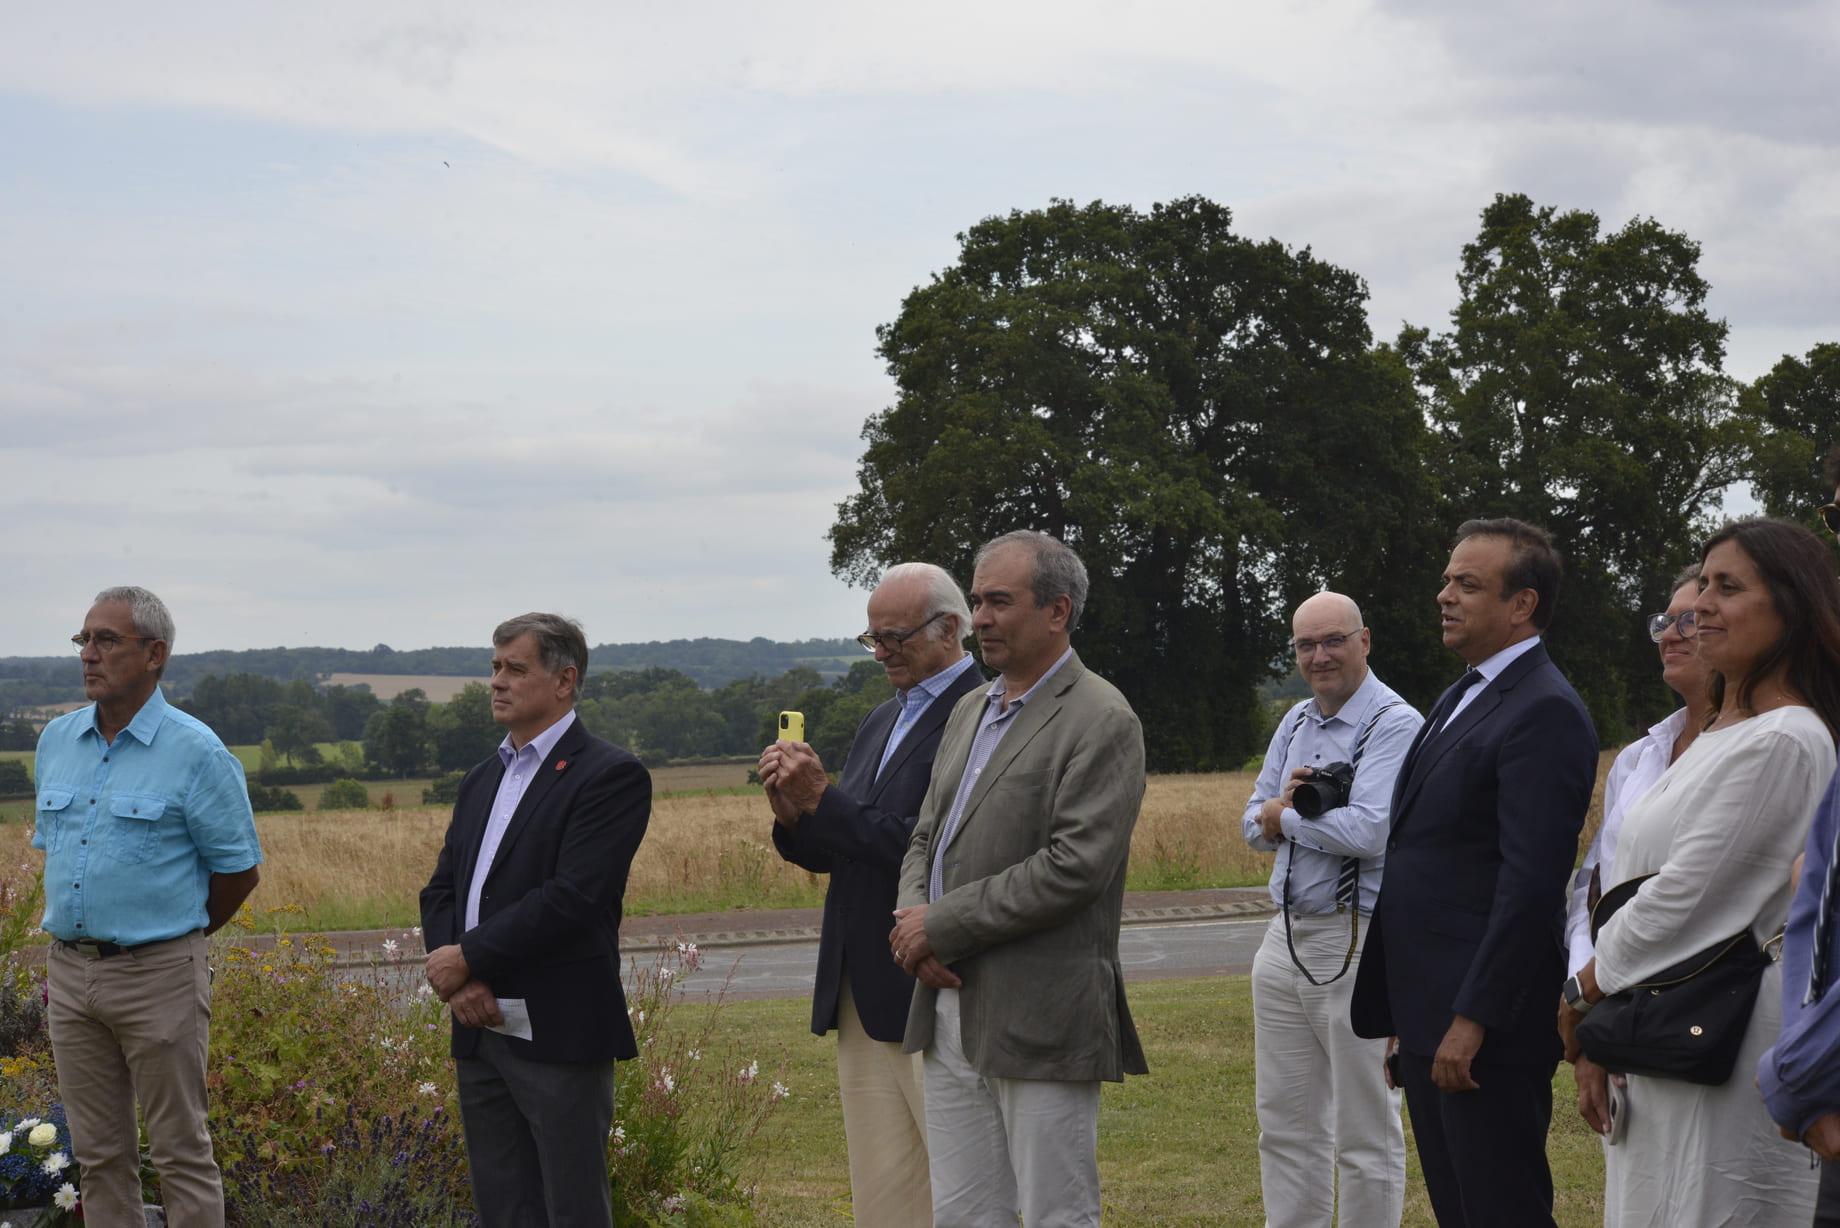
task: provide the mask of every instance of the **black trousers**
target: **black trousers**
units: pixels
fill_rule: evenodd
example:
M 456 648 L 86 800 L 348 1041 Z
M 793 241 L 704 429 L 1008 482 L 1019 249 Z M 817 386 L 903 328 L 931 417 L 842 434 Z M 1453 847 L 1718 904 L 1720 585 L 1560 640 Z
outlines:
M 1471 1071 L 1478 1090 L 1444 1094 L 1431 1080 L 1432 1059 L 1404 1052 L 1399 1055 L 1405 1095 L 1429 1196 L 1439 1228 L 1554 1228 L 1552 1179 L 1545 1152 L 1552 1107 L 1551 1084 L 1555 1065 L 1477 1067 Z
M 1822 1162 L 1814 1222 L 1815 1228 L 1840 1228 L 1840 1162 Z
M 611 1228 L 611 1196 L 605 1150 L 613 1112 L 614 1063 L 566 1064 L 537 1063 L 517 1056 L 498 1033 L 484 1032 L 474 1057 L 456 1061 L 457 1081 L 472 1188 L 483 1228 Z

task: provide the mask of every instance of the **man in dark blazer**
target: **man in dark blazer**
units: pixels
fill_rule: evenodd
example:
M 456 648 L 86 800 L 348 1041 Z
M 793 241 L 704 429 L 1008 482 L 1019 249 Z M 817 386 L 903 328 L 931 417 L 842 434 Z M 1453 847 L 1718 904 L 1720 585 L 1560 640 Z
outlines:
M 848 1146 L 854 1219 L 863 1228 L 925 1228 L 932 1223 L 920 1057 L 901 1050 L 915 980 L 891 959 L 887 944 L 901 865 L 929 780 L 942 729 L 958 698 L 984 682 L 963 644 L 971 620 L 964 596 L 948 572 L 929 564 L 907 563 L 890 568 L 868 601 L 868 631 L 858 638 L 881 664 L 898 694 L 868 713 L 856 732 L 838 785 L 830 785 L 818 755 L 805 743 L 776 743 L 763 751 L 759 770 L 775 815 L 772 837 L 781 857 L 815 873 L 829 873 L 812 1011 L 812 1033 L 838 1032 L 839 1089 Z
M 1545 1147 L 1551 1112 L 1551 1079 L 1562 1052 L 1551 1008 L 1565 975 L 1563 928 L 1565 891 L 1595 780 L 1597 738 L 1582 702 L 1548 657 L 1540 638 L 1551 622 L 1562 568 L 1545 532 L 1514 520 L 1470 521 L 1462 526 L 1439 592 L 1443 642 L 1472 667 L 1433 707 L 1398 776 L 1382 884 L 1361 960 L 1351 1011 L 1357 1035 L 1397 1038 L 1399 1069 L 1430 1198 L 1440 1225 L 1552 1225 L 1553 1192 Z
M 638 1056 L 621 986 L 618 937 L 627 873 L 650 817 L 650 775 L 630 753 L 588 734 L 573 711 L 589 655 L 580 625 L 553 614 L 527 614 L 508 620 L 493 633 L 492 715 L 508 732 L 497 753 L 464 777 L 437 866 L 420 898 L 428 982 L 451 1008 L 459 1095 L 476 1206 L 485 1228 L 610 1226 L 611 1208 L 605 1149 L 613 1112 L 614 1060 Z

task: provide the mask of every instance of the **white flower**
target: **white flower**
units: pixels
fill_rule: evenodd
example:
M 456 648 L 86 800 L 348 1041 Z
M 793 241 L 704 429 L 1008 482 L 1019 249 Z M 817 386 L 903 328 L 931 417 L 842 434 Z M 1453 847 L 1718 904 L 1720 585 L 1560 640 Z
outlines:
M 668 1213 L 675 1213 L 684 1209 L 685 1201 L 682 1195 L 673 1195 L 663 1200 L 662 1209 Z
M 675 1084 L 674 1079 L 668 1067 L 662 1067 L 655 1082 L 656 1087 L 668 1094 L 674 1090 Z
M 34 1117 L 28 1117 L 15 1124 L 14 1133 L 28 1131 L 40 1123 L 41 1119 Z
M 57 1129 L 52 1123 L 42 1122 L 33 1126 L 28 1136 L 28 1141 L 32 1146 L 43 1149 L 53 1146 L 57 1140 Z
M 783 1099 L 790 1095 L 789 1090 L 783 1083 L 776 1081 L 771 1085 L 771 1099 L 776 1100 Z
M 79 1201 L 77 1191 L 73 1184 L 66 1181 L 53 1196 L 54 1203 L 61 1209 L 68 1212 L 75 1209 Z
M 387 954 L 394 954 L 398 949 L 398 943 L 392 939 L 385 939 L 382 943 L 382 949 Z
M 41 1166 L 42 1170 L 48 1175 L 54 1176 L 69 1166 L 70 1161 L 67 1155 L 61 1151 L 55 1151 L 48 1156 Z
M 700 1060 L 701 1056 L 700 1049 L 693 1048 L 688 1051 L 687 1056 L 689 1060 L 696 1061 Z
M 425 1095 L 438 1095 L 438 1090 L 436 1084 L 430 1081 L 422 1081 L 418 1087 L 418 1093 Z
M 10 1152 L 13 1136 L 11 1131 L 0 1132 L 0 1157 Z
M 750 1084 L 758 1075 L 758 1061 L 751 1061 L 748 1065 L 741 1068 L 738 1074 L 739 1081 L 744 1084 Z
M 642 1009 L 636 1012 L 636 1021 L 642 1024 L 645 1019 L 645 1013 Z
M 421 927 L 415 926 L 410 929 L 409 933 L 419 937 L 422 933 Z
M 422 984 L 416 991 L 418 996 L 424 997 L 433 995 L 432 987 L 426 984 Z
M 661 981 L 668 984 L 673 978 L 675 974 L 673 970 L 669 968 L 661 968 L 658 974 Z
M 623 1126 L 617 1125 L 610 1130 L 610 1137 L 617 1142 L 623 1142 L 625 1138 L 625 1132 Z

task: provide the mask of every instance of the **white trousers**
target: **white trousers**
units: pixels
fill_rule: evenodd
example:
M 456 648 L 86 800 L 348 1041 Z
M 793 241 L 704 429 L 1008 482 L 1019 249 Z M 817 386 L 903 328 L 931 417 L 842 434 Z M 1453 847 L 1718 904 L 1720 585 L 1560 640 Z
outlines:
M 962 1050 L 958 991 L 938 992 L 933 1046 L 925 1052 L 925 1102 L 931 1169 L 934 1225 L 938 1228 L 1015 1228 L 1019 1214 L 1026 1228 L 1095 1228 L 1100 1222 L 1100 1193 L 1096 1154 L 1100 1084 L 983 1077 L 970 1067 Z
M 1268 1228 L 1319 1228 L 1337 1222 L 1344 1228 L 1391 1228 L 1401 1221 L 1405 1180 L 1405 1144 L 1400 1111 L 1401 1093 L 1387 1090 L 1382 1071 L 1385 1041 L 1357 1038 L 1350 1027 L 1350 1001 L 1359 964 L 1358 950 L 1347 974 L 1327 986 L 1313 986 L 1294 965 L 1287 950 L 1283 917 L 1273 917 L 1253 964 L 1252 983 L 1255 1031 L 1256 1097 L 1262 1189 Z M 1292 918 L 1292 937 L 1299 957 L 1317 980 L 1326 980 L 1340 969 L 1349 944 L 1349 919 L 1342 915 Z M 1339 1220 L 1336 1216 L 1336 1188 L 1340 1190 Z
M 838 1079 L 848 1150 L 853 1215 L 857 1228 L 930 1228 L 931 1198 L 920 1055 L 903 1053 L 901 1043 L 877 1041 L 865 1032 L 852 998 L 847 976 L 839 987 L 837 1042 Z

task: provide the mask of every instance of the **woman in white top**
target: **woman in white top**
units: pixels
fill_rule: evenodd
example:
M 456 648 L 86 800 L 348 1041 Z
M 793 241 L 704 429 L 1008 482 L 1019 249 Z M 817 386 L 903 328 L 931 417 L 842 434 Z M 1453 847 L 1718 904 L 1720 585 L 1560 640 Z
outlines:
M 1761 945 L 1781 927 L 1789 899 L 1790 868 L 1835 765 L 1835 730 L 1840 727 L 1840 643 L 1832 642 L 1833 619 L 1810 617 L 1810 609 L 1840 610 L 1840 590 L 1826 546 L 1810 532 L 1784 521 L 1752 520 L 1729 526 L 1708 543 L 1696 607 L 1697 641 L 1718 715 L 1704 733 L 1627 812 L 1604 888 L 1653 874 L 1599 931 L 1594 958 L 1576 975 L 1584 1009 L 1743 929 Z M 1780 967 L 1766 970 L 1732 1078 L 1718 1087 L 1632 1074 L 1627 1080 L 1627 1134 L 1606 1192 L 1606 1224 L 1624 1227 L 1807 1225 L 1812 1215 L 1817 1176 L 1804 1150 L 1779 1138 L 1748 1075 L 1780 1024 Z M 1569 1056 L 1575 1057 L 1578 1010 L 1562 1003 L 1559 1020 Z
M 1618 755 L 1606 779 L 1602 822 L 1574 879 L 1567 915 L 1567 972 L 1576 975 L 1594 956 L 1590 932 L 1590 911 L 1601 894 L 1603 877 L 1613 864 L 1624 813 L 1650 789 L 1701 733 L 1712 714 L 1706 672 L 1694 644 L 1699 565 L 1695 563 L 1678 575 L 1665 613 L 1647 618 L 1648 633 L 1657 646 L 1663 681 L 1686 705 L 1649 729 L 1645 737 L 1628 745 Z M 1579 1114 L 1599 1134 L 1610 1134 L 1608 1072 L 1580 1054 L 1574 1068 Z M 1620 1150 L 1606 1152 L 1606 1166 L 1614 1167 L 1620 1160 Z M 1614 1076 L 1621 1087 L 1623 1075 Z

